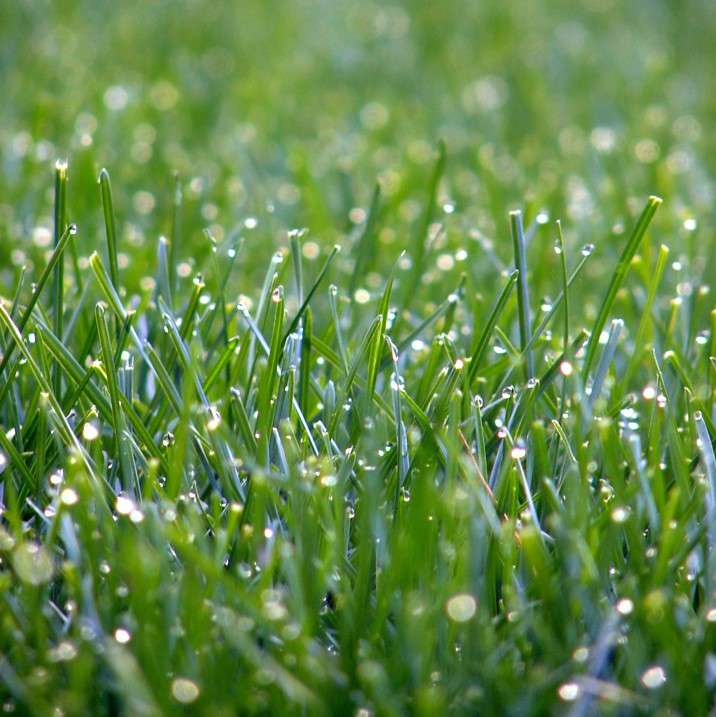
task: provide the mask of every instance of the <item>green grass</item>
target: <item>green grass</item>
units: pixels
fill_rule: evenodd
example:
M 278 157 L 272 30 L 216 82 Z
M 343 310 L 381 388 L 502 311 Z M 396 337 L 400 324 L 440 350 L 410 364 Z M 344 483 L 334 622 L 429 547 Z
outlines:
M 712 710 L 716 691 L 716 312 L 713 308 L 714 81 L 709 62 L 716 15 L 706 0 L 609 2 L 449 3 L 215 3 L 189 1 L 121 7 L 102 2 L 16 3 L 0 9 L 0 70 L 9 100 L 0 112 L 0 711 L 25 715 L 473 715 L 702 715 Z

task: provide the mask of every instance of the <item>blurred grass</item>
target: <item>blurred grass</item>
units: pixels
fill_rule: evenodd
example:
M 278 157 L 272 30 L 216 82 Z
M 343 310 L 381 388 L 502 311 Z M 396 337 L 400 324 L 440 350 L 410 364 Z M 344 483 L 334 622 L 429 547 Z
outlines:
M 0 225 L 6 253 L 51 212 L 45 180 L 55 156 L 70 158 L 73 213 L 82 213 L 88 226 L 80 245 L 88 255 L 99 223 L 94 184 L 99 167 L 107 166 L 114 177 L 123 234 L 139 244 L 169 230 L 175 170 L 186 184 L 184 258 L 204 249 L 199 232 L 210 221 L 229 234 L 249 215 L 261 219 L 261 243 L 268 248 L 282 228 L 307 225 L 318 239 L 330 244 L 351 228 L 350 209 L 366 205 L 375 179 L 381 178 L 391 226 L 397 234 L 416 220 L 416 200 L 421 197 L 426 167 L 437 139 L 445 139 L 452 159 L 440 195 L 460 207 L 459 240 L 471 229 L 502 236 L 506 211 L 524 203 L 576 221 L 581 243 L 601 235 L 627 212 L 629 200 L 652 192 L 669 196 L 675 210 L 707 213 L 713 198 L 713 141 L 707 127 L 716 110 L 712 67 L 716 10 L 709 0 L 678 2 L 529 2 L 513 5 L 454 1 L 427 6 L 421 2 L 388 4 L 308 1 L 297 3 L 158 2 L 126 5 L 107 2 L 25 2 L 2 4 L 0 71 L 4 101 L 0 110 L 1 202 Z
M 713 244 L 716 5 L 709 0 L 449 2 L 87 2 L 3 2 L 0 7 L 0 280 L 2 290 L 0 598 L 0 694 L 4 711 L 32 714 L 546 714 L 572 707 L 570 714 L 701 714 L 712 707 L 716 670 L 713 517 L 714 353 Z M 55 211 L 54 160 L 68 159 L 67 211 Z M 630 231 L 652 193 L 665 198 L 646 234 Z M 525 238 L 515 226 L 521 276 L 516 275 L 508 212 L 523 212 Z M 524 352 L 541 382 L 526 380 Z M 560 295 L 573 274 L 566 317 Z

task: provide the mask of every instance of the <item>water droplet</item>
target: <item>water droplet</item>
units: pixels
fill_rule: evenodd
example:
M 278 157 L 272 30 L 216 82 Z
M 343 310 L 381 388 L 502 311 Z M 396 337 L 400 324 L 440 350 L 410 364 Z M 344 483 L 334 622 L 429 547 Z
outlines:
M 82 435 L 84 440 L 88 441 L 94 441 L 99 437 L 100 433 L 98 425 L 94 421 L 89 421 L 84 424 L 82 431 Z
M 561 685 L 558 689 L 558 696 L 564 701 L 569 702 L 577 700 L 581 693 L 581 688 L 576 682 L 568 682 Z
M 38 543 L 21 543 L 15 550 L 12 558 L 13 566 L 19 578 L 25 582 L 37 586 L 49 581 L 52 577 L 54 568 L 51 553 L 44 547 Z
M 185 678 L 177 678 L 173 680 L 171 687 L 171 693 L 175 700 L 183 704 L 189 704 L 195 701 L 200 696 L 200 690 L 196 683 L 189 679 Z
M 461 594 L 456 594 L 447 601 L 446 610 L 449 618 L 456 622 L 465 622 L 469 620 L 475 615 L 477 606 L 475 598 L 466 592 Z
M 210 417 L 206 425 L 208 431 L 212 432 L 216 431 L 219 427 L 221 423 L 221 416 L 217 410 L 212 408 L 210 411 Z
M 664 669 L 660 666 L 653 666 L 646 670 L 641 677 L 641 681 L 644 686 L 650 689 L 655 689 L 661 687 L 666 681 L 667 677 Z
M 572 375 L 573 371 L 573 366 L 570 362 L 566 361 L 562 361 L 560 364 L 560 372 L 563 376 L 567 377 Z
M 137 524 L 141 523 L 144 519 L 144 514 L 139 509 L 133 509 L 129 514 L 129 518 L 132 523 Z
M 122 628 L 115 629 L 114 638 L 119 644 L 127 644 L 131 639 L 131 634 L 126 629 Z
M 522 441 L 518 441 L 513 447 L 510 454 L 514 460 L 520 460 L 525 458 L 527 454 L 526 447 Z
M 50 650 L 49 655 L 49 659 L 53 662 L 64 662 L 72 660 L 77 654 L 77 648 L 72 642 L 66 641 L 62 641 L 57 646 Z
M 611 518 L 614 523 L 620 524 L 625 523 L 629 516 L 629 509 L 621 506 L 614 509 L 611 514 Z
M 593 252 L 595 248 L 595 244 L 589 243 L 583 247 L 581 251 L 582 255 L 586 257 L 590 256 Z
M 134 502 L 129 498 L 125 496 L 117 496 L 115 507 L 118 514 L 123 515 L 130 515 L 136 508 Z
M 60 501 L 63 505 L 67 506 L 71 506 L 75 505 L 79 501 L 79 497 L 75 490 L 71 488 L 66 488 L 61 491 L 60 496 Z

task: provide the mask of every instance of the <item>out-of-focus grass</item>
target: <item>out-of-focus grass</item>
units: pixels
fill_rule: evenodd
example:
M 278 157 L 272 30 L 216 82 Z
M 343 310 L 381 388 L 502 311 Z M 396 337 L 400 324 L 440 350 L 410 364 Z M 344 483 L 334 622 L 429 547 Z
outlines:
M 36 715 L 283 714 L 638 714 L 705 714 L 712 708 L 716 671 L 714 383 L 713 249 L 715 8 L 711 2 L 368 3 L 8 2 L 0 6 L 0 343 L 0 708 Z
M 380 178 L 396 233 L 418 221 L 420 193 L 433 146 L 440 137 L 450 146 L 451 168 L 440 194 L 460 209 L 454 242 L 476 229 L 494 239 L 507 210 L 526 203 L 578 221 L 581 241 L 595 240 L 626 214 L 628 200 L 653 192 L 671 195 L 675 208 L 704 212 L 712 203 L 712 148 L 708 125 L 716 93 L 710 68 L 716 15 L 711 2 L 638 2 L 624 8 L 610 2 L 474 3 L 469 2 L 384 4 L 310 1 L 293 4 L 170 2 L 124 5 L 105 2 L 38 2 L 3 4 L 0 64 L 4 102 L 0 109 L 2 217 L 5 253 L 49 217 L 48 167 L 56 157 L 68 157 L 72 163 L 73 209 L 84 214 L 88 237 L 98 229 L 94 184 L 99 166 L 111 168 L 117 187 L 121 230 L 139 245 L 169 230 L 175 170 L 185 183 L 184 221 L 193 256 L 201 228 L 212 222 L 228 235 L 248 216 L 258 216 L 267 252 L 282 227 L 309 226 L 317 239 L 331 245 L 337 235 L 351 230 L 350 209 L 366 205 L 375 179 Z M 92 252 L 90 240 L 79 242 L 83 254 Z M 5 284 L 10 284 L 10 262 L 6 261 Z

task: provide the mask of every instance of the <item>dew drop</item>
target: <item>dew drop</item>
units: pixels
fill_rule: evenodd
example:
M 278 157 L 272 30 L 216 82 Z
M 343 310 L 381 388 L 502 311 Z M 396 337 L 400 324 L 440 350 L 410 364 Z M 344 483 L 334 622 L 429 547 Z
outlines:
M 117 628 L 114 633 L 114 639 L 120 644 L 127 644 L 131 639 L 131 634 L 126 629 L 122 628 Z
M 99 437 L 100 433 L 99 429 L 96 423 L 91 421 L 89 421 L 84 424 L 82 431 L 82 435 L 85 441 L 94 441 Z
M 450 619 L 456 622 L 465 622 L 471 619 L 475 614 L 477 606 L 475 598 L 471 595 L 467 593 L 453 595 L 447 602 L 446 607 L 446 611 Z
M 75 490 L 71 488 L 66 488 L 61 491 L 60 496 L 60 502 L 64 505 L 69 507 L 74 505 L 79 501 L 79 497 Z
M 196 683 L 186 678 L 177 678 L 173 680 L 171 687 L 171 693 L 175 700 L 183 704 L 189 704 L 195 701 L 200 696 L 200 690 Z
M 134 502 L 129 498 L 125 496 L 118 496 L 116 500 L 115 507 L 118 514 L 123 515 L 130 515 L 136 508 Z
M 574 682 L 562 683 L 558 689 L 558 695 L 563 701 L 570 702 L 574 701 L 579 698 L 581 691 L 580 686 Z
M 650 689 L 656 689 L 663 685 L 667 679 L 665 671 L 661 666 L 653 666 L 646 670 L 641 677 L 641 681 L 644 686 Z

